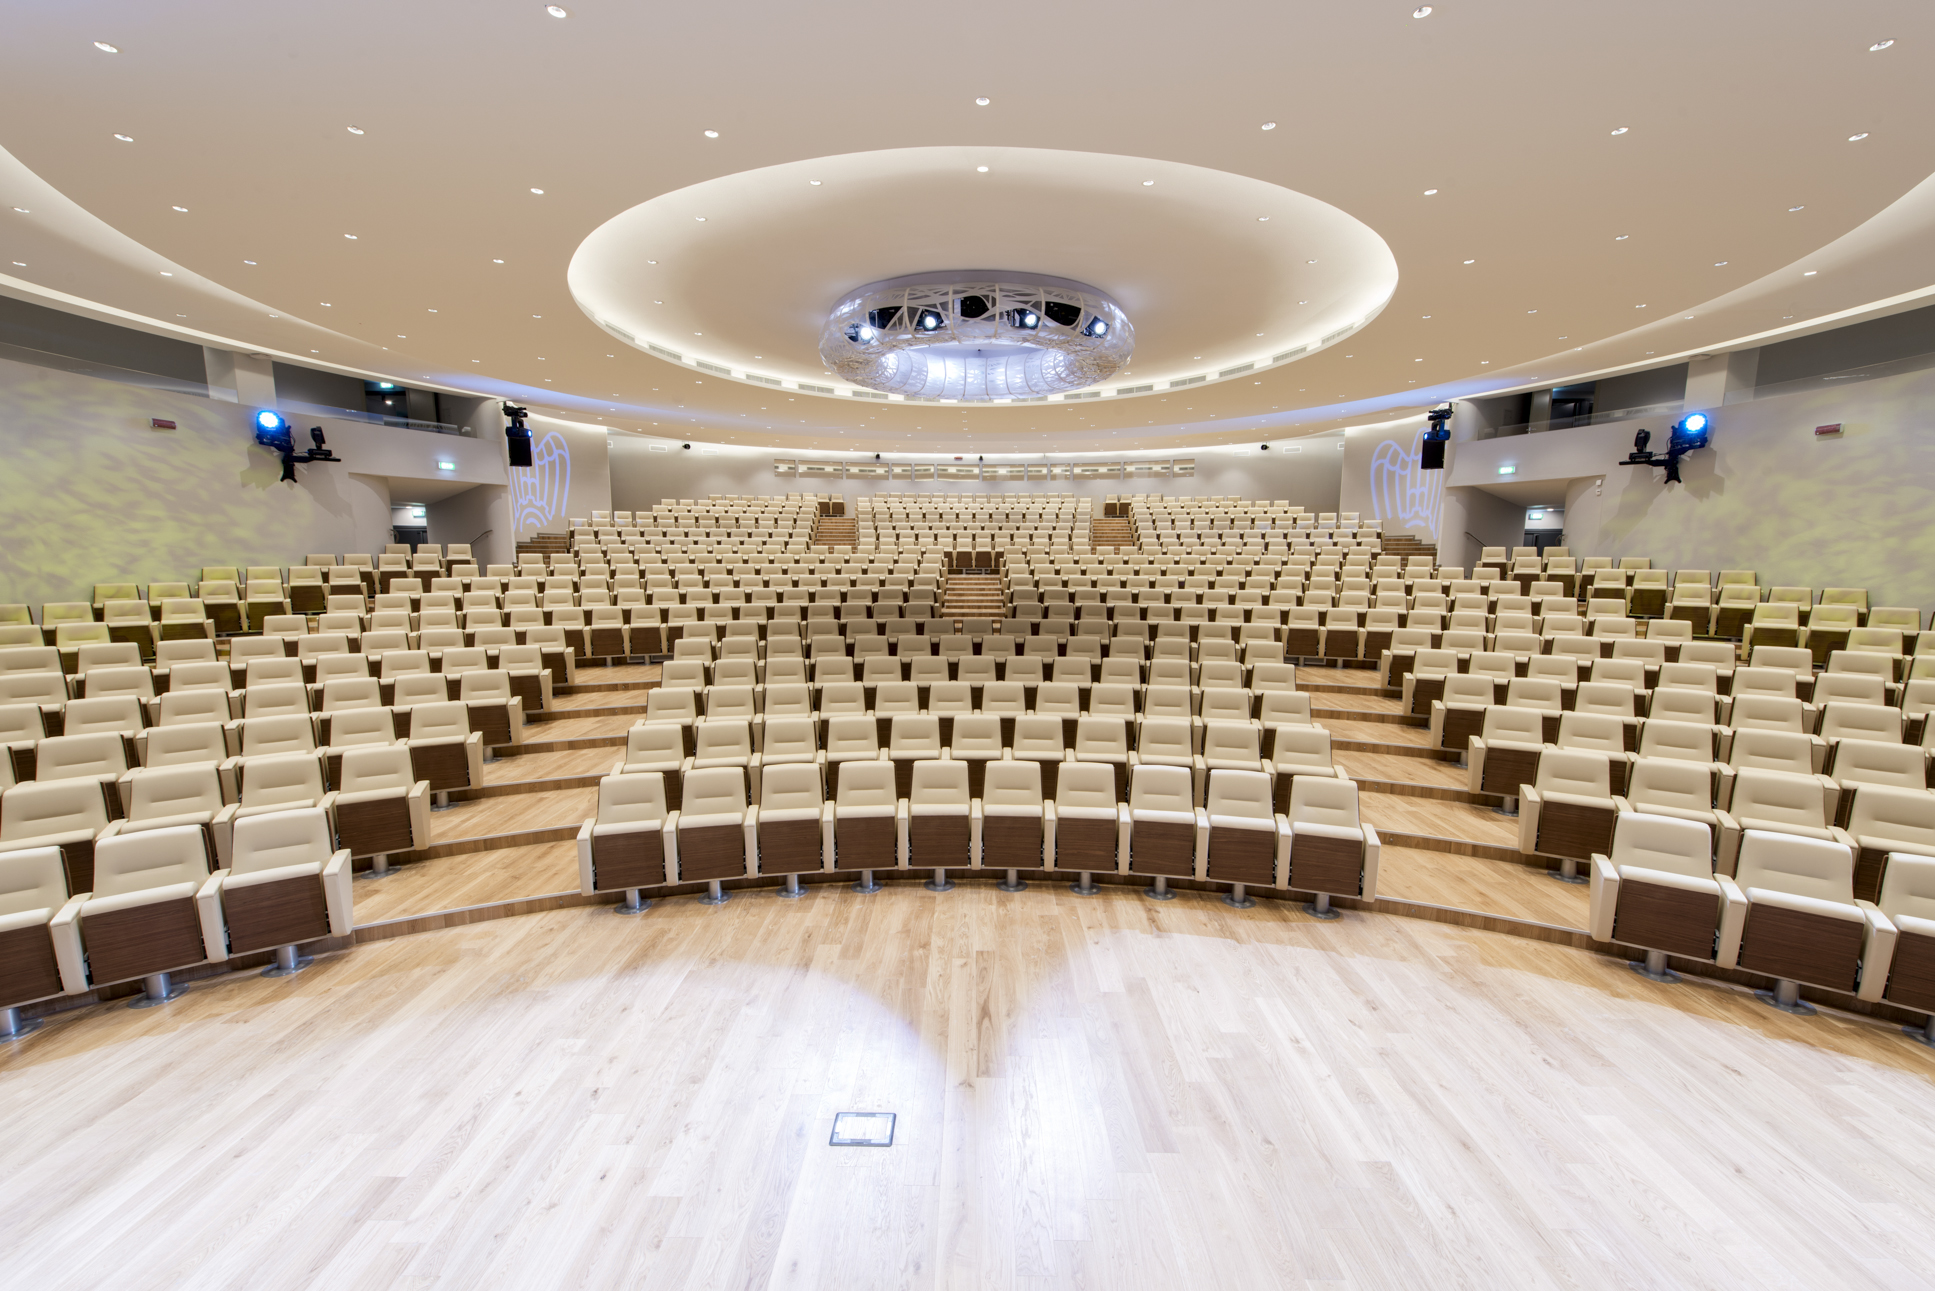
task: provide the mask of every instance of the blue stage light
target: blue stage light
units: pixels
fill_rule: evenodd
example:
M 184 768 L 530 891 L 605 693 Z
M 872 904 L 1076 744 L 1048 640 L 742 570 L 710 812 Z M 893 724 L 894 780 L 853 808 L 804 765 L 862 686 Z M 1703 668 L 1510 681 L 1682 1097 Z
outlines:
M 289 424 L 285 418 L 273 410 L 264 410 L 257 413 L 255 420 L 258 431 L 273 433 L 287 430 Z

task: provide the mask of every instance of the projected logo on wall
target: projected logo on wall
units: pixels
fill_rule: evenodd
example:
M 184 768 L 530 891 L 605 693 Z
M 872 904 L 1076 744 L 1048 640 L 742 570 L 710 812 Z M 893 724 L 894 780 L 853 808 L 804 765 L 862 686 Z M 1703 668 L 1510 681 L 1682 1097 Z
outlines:
M 511 469 L 512 509 L 515 526 L 519 531 L 540 529 L 565 513 L 570 485 L 570 454 L 564 438 L 556 431 L 549 431 L 533 445 L 532 467 Z
M 1437 537 L 1442 513 L 1444 470 L 1423 471 L 1417 467 L 1424 431 L 1420 430 L 1407 451 L 1397 440 L 1387 440 L 1378 446 L 1370 466 L 1369 481 L 1374 520 L 1394 523 L 1410 528 L 1426 528 Z

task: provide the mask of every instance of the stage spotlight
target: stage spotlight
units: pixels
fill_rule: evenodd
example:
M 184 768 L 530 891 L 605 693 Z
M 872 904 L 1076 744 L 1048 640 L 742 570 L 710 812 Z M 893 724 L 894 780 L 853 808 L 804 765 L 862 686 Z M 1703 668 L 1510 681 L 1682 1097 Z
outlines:
M 1710 438 L 1710 418 L 1705 413 L 1692 413 L 1671 428 L 1669 443 L 1669 452 L 1680 453 L 1706 448 Z
M 1032 330 L 1038 328 L 1040 320 L 1039 315 L 1032 311 L 1021 311 L 1020 324 L 1023 328 Z
M 924 331 L 932 331 L 937 330 L 941 327 L 943 320 L 940 314 L 932 311 L 925 311 L 919 315 L 918 326 Z
M 877 338 L 877 330 L 870 325 L 860 324 L 847 329 L 847 335 L 849 340 L 859 344 L 870 344 Z
M 259 432 L 277 433 L 287 430 L 289 423 L 278 413 L 272 410 L 262 410 L 256 416 L 256 425 Z
M 506 430 L 508 466 L 527 468 L 533 466 L 532 445 L 532 434 L 526 420 L 529 414 L 526 408 L 506 403 L 502 407 L 503 412 L 511 421 Z
M 1445 444 L 1451 439 L 1447 423 L 1454 412 L 1450 404 L 1427 411 L 1428 426 L 1422 435 L 1420 445 L 1419 470 L 1443 470 L 1445 463 Z
M 1099 338 L 1107 335 L 1110 325 L 1103 319 L 1098 317 L 1092 319 L 1088 325 L 1083 330 L 1083 334 L 1090 337 Z

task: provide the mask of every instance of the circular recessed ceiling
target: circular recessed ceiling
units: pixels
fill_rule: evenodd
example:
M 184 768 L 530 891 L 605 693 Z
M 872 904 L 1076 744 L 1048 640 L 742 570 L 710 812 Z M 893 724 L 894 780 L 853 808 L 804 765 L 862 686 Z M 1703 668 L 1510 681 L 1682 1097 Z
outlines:
M 1375 231 L 1337 208 L 1291 189 L 1227 172 L 1139 158 L 1048 150 L 944 147 L 848 154 L 742 172 L 663 194 L 609 219 L 579 244 L 566 277 L 576 303 L 598 324 L 629 345 L 717 376 L 820 395 L 853 397 L 863 388 L 834 375 L 818 351 L 825 320 L 857 284 L 909 277 L 945 264 L 991 265 L 1093 285 L 1135 321 L 1133 384 L 1105 385 L 1071 397 L 1119 397 L 1224 379 L 1304 357 L 1344 339 L 1376 317 L 1395 291 L 1399 271 L 1390 249 Z

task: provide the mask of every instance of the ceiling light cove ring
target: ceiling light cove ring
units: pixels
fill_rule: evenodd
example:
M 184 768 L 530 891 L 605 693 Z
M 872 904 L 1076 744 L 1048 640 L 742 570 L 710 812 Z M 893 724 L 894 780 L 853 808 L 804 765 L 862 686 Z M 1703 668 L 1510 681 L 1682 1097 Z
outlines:
M 783 402 L 758 411 L 787 415 L 808 398 L 994 406 L 1141 397 L 1256 376 L 1345 342 L 1371 324 L 1391 300 L 1400 279 L 1396 257 L 1376 230 L 1317 197 L 1251 176 L 1145 157 L 1036 148 L 931 146 L 812 157 L 726 174 L 644 198 L 589 231 L 570 259 L 565 281 L 579 309 L 608 335 L 701 381 L 735 381 L 773 390 Z
M 1133 329 L 1121 308 L 1105 292 L 1078 282 L 1037 275 L 974 271 L 915 275 L 868 284 L 851 292 L 832 310 L 820 339 L 820 358 L 835 375 L 864 388 L 914 398 L 977 401 L 1038 398 L 1086 388 L 1109 379 L 1129 361 L 1134 345 Z

